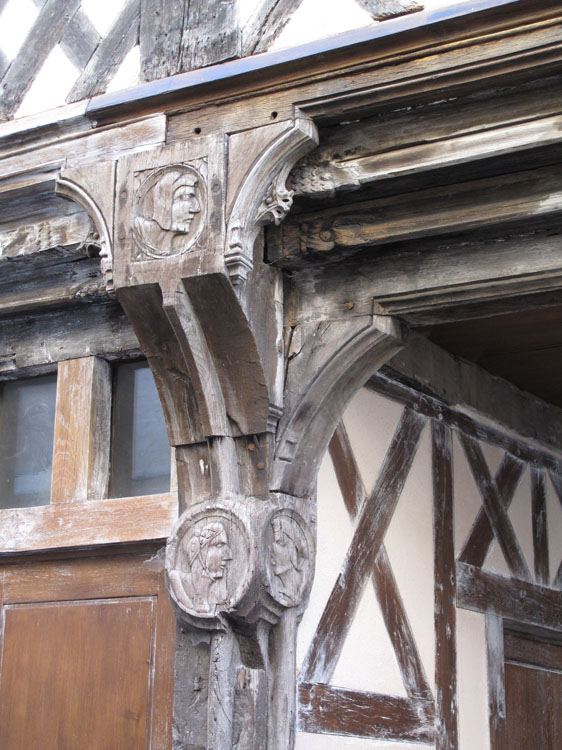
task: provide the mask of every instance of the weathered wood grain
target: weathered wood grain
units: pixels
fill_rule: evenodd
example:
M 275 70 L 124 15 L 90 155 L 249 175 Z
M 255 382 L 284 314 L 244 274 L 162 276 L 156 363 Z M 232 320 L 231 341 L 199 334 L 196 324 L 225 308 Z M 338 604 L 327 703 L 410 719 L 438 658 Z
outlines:
M 458 704 L 457 691 L 457 658 L 455 598 L 456 594 L 454 539 L 452 434 L 451 428 L 436 420 L 431 420 L 432 446 L 434 555 L 435 655 L 435 738 L 437 750 L 456 750 L 459 745 L 457 721 Z
M 123 356 L 132 351 L 139 355 L 139 343 L 120 306 L 113 300 L 94 305 L 76 304 L 57 310 L 4 317 L 0 322 L 0 372 L 3 377 L 9 377 L 28 368 L 46 365 L 69 359 L 99 355 L 107 357 Z
M 9 61 L 7 57 L 3 51 L 0 51 L 0 80 L 2 79 L 5 73 L 9 66 Z
M 69 59 L 80 72 L 85 67 L 100 41 L 100 36 L 88 17 L 82 10 L 78 9 L 71 17 L 60 41 L 60 46 Z M 33 0 L 36 6 L 40 8 L 44 5 L 44 0 Z
M 562 472 L 550 469 L 549 475 L 559 500 L 562 505 Z M 562 562 L 561 562 L 552 582 L 552 586 L 558 590 L 562 590 Z
M 0 510 L 0 556 L 39 550 L 72 549 L 95 547 L 108 544 L 143 542 L 151 540 L 166 540 L 177 518 L 177 498 L 175 493 L 167 494 L 41 506 L 23 509 Z
M 550 582 L 549 561 L 549 549 L 546 496 L 546 476 L 544 470 L 531 467 L 531 474 L 532 523 L 533 535 L 534 563 L 534 572 L 537 583 L 544 586 L 548 586 Z
M 190 2 L 188 8 L 188 17 L 183 29 L 181 63 L 181 71 L 188 71 L 226 61 L 240 56 L 241 50 L 241 36 L 237 16 L 237 0 L 206 0 L 201 2 Z
M 482 567 L 494 538 L 494 533 L 490 524 L 485 509 L 481 508 L 478 513 L 467 539 L 459 556 L 459 561 L 478 567 Z M 502 462 L 494 478 L 495 483 L 506 509 L 510 506 L 516 489 L 525 469 L 525 464 L 506 452 Z
M 182 37 L 189 5 L 188 0 L 141 0 L 140 11 L 140 37 L 141 73 L 144 80 L 148 81 L 172 75 L 181 72 L 180 67 Z
M 0 101 L 0 119 L 11 117 L 20 104 L 53 47 L 59 42 L 71 18 L 80 6 L 80 0 L 47 0 L 43 6 L 35 22 L 31 28 L 23 44 L 20 52 L 10 66 L 2 81 L 2 97 Z
M 362 692 L 316 683 L 304 682 L 298 686 L 299 707 L 298 728 L 306 732 L 325 733 L 432 744 L 434 740 L 433 725 L 433 705 L 431 701 L 414 700 Z
M 481 448 L 477 441 L 463 433 L 460 433 L 460 439 L 464 449 L 476 483 L 479 489 L 486 512 L 498 543 L 504 555 L 506 561 L 514 577 L 526 581 L 533 580 L 499 492 L 491 476 Z
M 491 746 L 492 750 L 503 750 L 506 746 L 506 719 L 505 686 L 504 639 L 503 619 L 495 614 L 486 614 L 486 634 L 488 669 L 488 702 L 490 737 Z
M 132 47 L 138 43 L 139 35 L 140 11 L 140 0 L 127 0 L 126 5 L 108 32 L 98 46 L 68 95 L 66 101 L 72 102 L 104 92 L 111 79 Z
M 498 616 L 518 622 L 554 630 L 562 629 L 562 602 L 558 591 L 542 587 L 535 584 L 498 575 L 461 563 L 457 563 L 457 605 L 470 610 Z
M 372 583 L 378 600 L 389 637 L 392 643 L 406 689 L 410 697 L 431 700 L 433 696 L 419 654 L 413 633 L 392 570 L 384 544 L 382 544 L 375 561 L 372 573 Z M 340 489 L 349 515 L 354 522 L 366 498 L 366 492 L 355 459 L 344 424 L 340 421 L 329 444 L 329 450 Z
M 89 218 L 85 212 L 78 212 L 69 216 L 52 218 L 38 223 L 21 224 L 17 228 L 0 231 L 0 261 L 6 259 L 28 254 L 33 254 L 56 247 L 80 246 L 85 241 L 92 228 Z
M 423 10 L 423 4 L 414 0 L 357 0 L 358 4 L 368 12 L 376 20 L 383 20 L 401 15 Z
M 410 410 L 405 410 L 391 442 L 374 489 L 364 503 L 358 518 L 352 542 L 339 575 L 323 613 L 303 664 L 301 671 L 303 682 L 328 682 L 334 670 L 357 607 L 365 581 L 371 570 L 394 511 L 416 451 L 425 422 L 424 418 Z
M 560 462 L 557 456 L 546 452 L 524 441 L 513 437 L 508 433 L 489 424 L 473 419 L 467 415 L 450 407 L 440 399 L 422 392 L 389 377 L 387 373 L 376 372 L 365 386 L 371 389 L 405 405 L 412 406 L 421 414 L 438 419 L 442 418 L 456 430 L 469 436 L 474 439 L 487 441 L 523 461 L 534 463 L 555 472 L 560 469 Z
M 51 492 L 51 503 L 63 503 L 102 499 L 107 495 L 110 448 L 111 399 L 111 371 L 108 362 L 97 357 L 88 357 L 61 362 L 58 367 Z
M 244 55 L 251 55 L 267 51 L 282 31 L 303 0 L 261 0 L 254 10 L 243 31 L 243 40 L 242 49 Z

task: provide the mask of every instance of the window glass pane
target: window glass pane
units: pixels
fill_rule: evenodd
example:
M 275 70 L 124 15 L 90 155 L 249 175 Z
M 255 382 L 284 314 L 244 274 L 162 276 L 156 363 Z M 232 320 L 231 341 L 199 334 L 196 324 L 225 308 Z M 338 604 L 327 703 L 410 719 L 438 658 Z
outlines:
M 170 490 L 170 450 L 163 413 L 152 374 L 146 362 L 130 362 L 117 365 L 114 372 L 113 432 L 112 441 L 111 497 L 121 497 L 166 492 Z
M 0 438 L 0 508 L 25 507 L 48 504 L 50 499 L 50 492 L 56 393 L 56 373 L 26 380 L 6 382 L 1 387 Z

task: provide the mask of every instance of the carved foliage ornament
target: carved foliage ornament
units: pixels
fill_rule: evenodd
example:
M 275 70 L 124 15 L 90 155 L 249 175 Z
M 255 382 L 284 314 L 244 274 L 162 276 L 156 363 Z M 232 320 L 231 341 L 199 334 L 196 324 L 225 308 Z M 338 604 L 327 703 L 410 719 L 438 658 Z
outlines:
M 135 188 L 133 218 L 133 236 L 138 258 L 162 258 L 178 256 L 186 253 L 202 240 L 205 227 L 206 207 L 206 161 L 198 158 L 195 162 L 174 164 L 153 170 L 145 170 L 135 173 Z

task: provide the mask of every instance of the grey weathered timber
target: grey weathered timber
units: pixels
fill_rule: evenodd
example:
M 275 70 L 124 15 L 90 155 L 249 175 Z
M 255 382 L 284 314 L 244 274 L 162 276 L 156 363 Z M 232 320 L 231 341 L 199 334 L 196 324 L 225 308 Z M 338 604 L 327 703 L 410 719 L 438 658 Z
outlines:
M 434 570 L 435 582 L 434 598 L 435 612 L 435 740 L 437 750 L 457 750 L 459 743 L 457 722 L 458 710 L 457 685 L 457 644 L 455 599 L 456 593 L 454 535 L 452 430 L 448 426 L 433 419 L 431 424 L 432 440 L 432 463 L 433 485 Z
M 486 614 L 486 635 L 488 666 L 488 701 L 490 736 L 492 750 L 500 750 L 505 747 L 506 715 L 505 697 L 504 660 L 504 636 L 503 621 L 501 617 L 494 614 Z
M 21 51 L 10 66 L 2 81 L 2 97 L 0 101 L 0 120 L 13 116 L 51 50 L 61 39 L 72 17 L 80 5 L 80 0 L 47 0 L 23 43 Z
M 3 230 L 0 224 L 0 260 L 34 254 L 56 247 L 78 246 L 86 242 L 88 236 L 92 230 L 92 225 L 88 216 L 84 211 L 65 216 L 47 219 L 43 222 L 24 224 L 12 229 Z
M 188 71 L 226 61 L 240 56 L 241 50 L 241 36 L 237 18 L 237 0 L 205 0 L 198 2 L 190 2 L 187 13 L 187 20 L 184 24 L 182 40 L 181 71 Z
M 412 0 L 357 0 L 358 4 L 366 10 L 376 20 L 382 20 L 413 12 L 419 11 L 423 9 L 423 3 Z
M 244 55 L 249 55 L 267 51 L 271 45 L 280 34 L 294 13 L 301 4 L 302 0 L 260 0 L 243 30 L 242 42 L 242 50 Z
M 72 102 L 104 92 L 111 79 L 130 50 L 138 43 L 139 35 L 140 9 L 140 0 L 127 0 L 127 3 L 113 25 L 100 43 L 68 95 L 66 101 Z
M 100 36 L 86 14 L 79 9 L 71 18 L 64 32 L 60 41 L 60 46 L 70 60 L 76 67 L 80 71 L 84 68 L 100 42 Z M 40 8 L 44 5 L 44 0 L 33 0 L 36 6 Z
M 180 72 L 182 36 L 190 5 L 189 0 L 141 0 L 140 11 L 140 37 L 141 73 L 143 79 L 149 81 L 173 75 Z
M 9 66 L 9 62 L 7 57 L 3 51 L 0 51 L 0 81 Z
M 550 582 L 549 561 L 549 547 L 547 517 L 546 490 L 546 476 L 545 471 L 532 467 L 531 472 L 532 521 L 533 533 L 534 563 L 534 572 L 537 583 L 544 586 L 548 586 Z

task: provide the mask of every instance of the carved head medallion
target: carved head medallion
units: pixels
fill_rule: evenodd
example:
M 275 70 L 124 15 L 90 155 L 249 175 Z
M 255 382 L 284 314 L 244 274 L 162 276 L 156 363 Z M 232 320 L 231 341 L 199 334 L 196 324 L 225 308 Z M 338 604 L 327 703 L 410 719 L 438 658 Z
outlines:
M 247 532 L 240 519 L 227 509 L 215 508 L 192 513 L 188 512 L 182 516 L 168 543 L 166 565 L 170 593 L 177 606 L 187 614 L 197 617 L 215 617 L 219 611 L 230 611 L 243 596 L 248 585 L 249 571 L 249 544 Z
M 204 179 L 200 171 L 185 163 L 171 165 L 140 173 L 140 183 L 135 193 L 133 223 L 133 236 L 138 252 L 142 255 L 152 258 L 163 258 L 181 255 L 189 251 L 200 237 L 205 225 L 206 207 L 206 196 Z
M 270 593 L 276 601 L 286 607 L 295 606 L 300 603 L 311 579 L 313 560 L 313 543 L 311 533 L 302 517 L 293 510 L 280 510 L 273 514 L 266 529 L 266 548 L 269 552 L 266 562 L 266 569 Z

